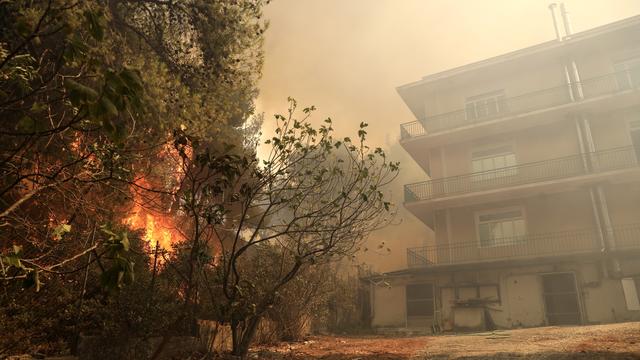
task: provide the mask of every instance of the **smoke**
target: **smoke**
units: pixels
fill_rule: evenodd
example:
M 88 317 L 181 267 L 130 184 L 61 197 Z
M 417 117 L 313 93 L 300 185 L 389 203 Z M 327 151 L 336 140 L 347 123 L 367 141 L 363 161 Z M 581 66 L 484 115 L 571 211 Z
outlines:
M 372 145 L 384 147 L 392 159 L 401 161 L 401 175 L 392 191 L 395 203 L 401 204 L 403 199 L 402 184 L 424 180 L 426 175 L 398 144 L 400 123 L 414 121 L 413 116 L 395 91 L 398 86 L 418 80 L 423 76 L 484 59 L 554 39 L 555 33 L 547 5 L 550 1 L 528 0 L 276 0 L 267 7 L 265 13 L 270 22 L 265 44 L 266 57 L 257 110 L 266 113 L 265 132 L 269 133 L 272 114 L 286 112 L 288 95 L 296 98 L 301 106 L 314 105 L 320 110 L 314 116 L 318 122 L 331 115 L 338 136 L 351 136 L 357 132 L 358 124 L 362 121 L 369 123 L 369 139 Z M 369 241 L 369 250 L 359 260 L 371 262 L 378 271 L 396 270 L 405 266 L 405 247 L 422 246 L 432 238 L 430 230 L 405 210 L 399 213 L 400 224 L 378 232 Z M 564 0 L 570 13 L 574 31 L 578 32 L 640 13 L 640 0 Z M 377 246 L 384 241 L 383 248 Z

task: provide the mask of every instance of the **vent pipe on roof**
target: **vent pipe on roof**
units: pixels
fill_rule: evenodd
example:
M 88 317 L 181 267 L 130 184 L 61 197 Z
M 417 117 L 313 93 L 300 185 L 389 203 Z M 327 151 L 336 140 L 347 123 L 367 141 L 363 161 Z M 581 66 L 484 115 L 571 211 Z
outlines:
M 547 7 L 549 7 L 551 14 L 556 35 L 556 37 L 558 41 L 562 41 L 562 37 L 560 33 L 558 21 L 557 10 L 556 12 L 557 3 L 552 3 Z
M 565 7 L 564 3 L 560 3 L 560 10 L 563 21 L 565 33 L 566 33 L 566 37 L 570 37 L 572 35 L 572 31 L 571 24 L 569 19 L 569 15 Z

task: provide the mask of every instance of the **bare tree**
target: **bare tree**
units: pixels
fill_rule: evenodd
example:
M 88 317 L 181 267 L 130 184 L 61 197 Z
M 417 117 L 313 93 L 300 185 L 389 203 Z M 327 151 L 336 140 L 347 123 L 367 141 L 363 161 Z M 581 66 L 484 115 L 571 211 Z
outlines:
M 361 123 L 356 140 L 334 138 L 330 119 L 317 129 L 308 121 L 314 107 L 302 109 L 302 119 L 296 117 L 296 102 L 290 98 L 290 105 L 287 116 L 276 115 L 275 136 L 265 141 L 266 155 L 263 159 L 238 153 L 231 147 L 215 150 L 192 142 L 194 154 L 190 161 L 185 155 L 185 183 L 182 189 L 182 200 L 191 231 L 187 246 L 189 250 L 187 265 L 182 266 L 185 283 L 185 304 L 198 305 L 200 316 L 209 317 L 228 323 L 232 330 L 234 355 L 245 356 L 263 316 L 276 300 L 279 291 L 305 267 L 353 254 L 369 233 L 387 224 L 394 216 L 394 206 L 386 199 L 382 189 L 397 176 L 398 163 L 388 161 L 382 148 L 371 149 L 365 144 L 367 124 Z

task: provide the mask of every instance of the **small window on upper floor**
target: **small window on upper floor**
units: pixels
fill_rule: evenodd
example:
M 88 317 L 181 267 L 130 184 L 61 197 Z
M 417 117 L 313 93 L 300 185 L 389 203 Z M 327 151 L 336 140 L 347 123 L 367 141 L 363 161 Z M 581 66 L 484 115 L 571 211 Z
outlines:
M 519 243 L 523 241 L 526 232 L 525 227 L 524 211 L 520 208 L 509 208 L 482 212 L 476 214 L 477 231 L 480 247 L 491 247 L 509 245 Z
M 623 61 L 615 62 L 614 66 L 617 88 L 621 90 L 628 89 L 640 86 L 640 57 L 635 57 Z
M 515 154 L 511 145 L 500 145 L 474 150 L 471 155 L 472 167 L 472 171 L 475 175 L 471 179 L 475 181 L 482 180 L 486 180 L 497 177 L 512 176 L 517 174 L 517 168 L 514 166 L 517 165 Z
M 467 98 L 465 105 L 465 111 L 467 120 L 473 120 L 494 117 L 501 113 L 505 113 L 507 110 L 507 104 L 505 95 L 503 90 L 500 90 Z

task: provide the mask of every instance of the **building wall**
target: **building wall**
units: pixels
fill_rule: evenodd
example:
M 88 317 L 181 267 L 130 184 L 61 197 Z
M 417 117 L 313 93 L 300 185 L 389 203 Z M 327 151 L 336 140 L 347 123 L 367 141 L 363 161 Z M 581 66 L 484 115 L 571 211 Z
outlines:
M 429 282 L 436 285 L 436 300 L 438 315 L 436 321 L 445 330 L 484 330 L 480 327 L 476 329 L 469 328 L 457 329 L 456 324 L 468 324 L 476 322 L 476 313 L 457 309 L 453 301 L 473 298 L 474 291 L 470 291 L 471 287 L 477 285 L 485 289 L 494 284 L 499 285 L 499 301 L 487 303 L 485 307 L 491 322 L 497 328 L 510 328 L 544 326 L 548 324 L 547 320 L 542 287 L 542 274 L 571 272 L 575 275 L 581 314 L 583 324 L 596 324 L 623 321 L 640 321 L 640 311 L 627 309 L 620 277 L 640 275 L 640 263 L 630 260 L 623 262 L 623 273 L 617 277 L 607 277 L 601 262 L 594 260 L 583 262 L 569 262 L 544 265 L 521 266 L 501 269 L 469 270 L 437 274 L 417 275 L 409 277 L 389 279 L 390 288 L 376 287 L 374 302 L 375 312 L 373 321 L 374 327 L 405 327 L 406 320 L 404 288 L 407 283 Z M 490 298 L 486 293 L 481 293 L 481 298 Z
M 636 43 L 632 40 L 634 36 L 637 41 L 639 36 L 635 30 L 635 36 L 631 35 L 626 37 L 614 36 L 573 47 L 571 50 L 582 78 L 587 79 L 609 74 L 614 72 L 613 63 L 625 60 L 631 57 L 637 56 L 640 49 Z
M 536 57 L 524 60 L 516 66 L 512 64 L 505 64 L 499 67 L 485 69 L 481 72 L 467 73 L 456 77 L 443 80 L 437 83 L 431 84 L 432 87 L 437 87 L 438 91 L 432 91 L 426 90 L 425 97 L 425 113 L 429 117 L 464 109 L 466 98 L 504 89 L 506 97 L 513 97 L 544 89 L 560 86 L 564 84 L 564 69 L 561 58 L 551 56 L 542 58 Z
M 613 225 L 640 224 L 640 183 L 636 182 L 629 182 L 622 184 L 609 184 L 604 187 L 605 191 L 610 218 Z
M 469 270 L 391 279 L 392 287 L 381 292 L 375 301 L 381 309 L 395 308 L 392 315 L 379 314 L 373 322 L 379 326 L 407 323 L 406 314 L 396 308 L 406 308 L 404 293 L 392 288 L 403 288 L 407 282 L 426 281 L 435 283 L 439 321 L 445 329 L 453 329 L 456 325 L 471 328 L 478 319 L 478 312 L 469 308 L 456 312 L 455 302 L 491 292 L 491 286 L 498 286 L 498 299 L 486 306 L 486 316 L 498 327 L 506 328 L 543 325 L 548 323 L 542 291 L 542 273 L 570 272 L 575 274 L 583 323 L 599 323 L 640 319 L 640 311 L 628 310 L 620 278 L 626 276 L 640 276 L 640 261 L 630 259 L 602 260 L 596 257 L 579 261 L 566 259 L 548 265 L 549 258 L 537 265 L 519 266 L 518 260 L 508 259 L 518 254 L 514 247 L 479 248 L 476 230 L 476 214 L 481 211 L 517 206 L 524 210 L 527 234 L 546 234 L 597 228 L 589 186 L 602 189 L 611 222 L 614 226 L 640 223 L 640 176 L 627 172 L 588 185 L 568 182 L 562 187 L 546 187 L 502 196 L 485 194 L 466 203 L 437 201 L 433 225 L 437 245 L 457 244 L 437 250 L 427 258 L 439 265 L 467 263 L 470 268 L 489 256 L 501 253 L 511 266 L 500 269 L 484 270 L 479 266 Z M 416 86 L 413 95 L 424 94 L 424 107 L 427 117 L 438 119 L 451 112 L 463 112 L 466 98 L 502 89 L 507 99 L 527 93 L 527 100 L 536 101 L 536 92 L 554 87 L 561 90 L 565 83 L 565 67 L 570 59 L 575 59 L 582 83 L 597 91 L 615 90 L 614 63 L 635 56 L 640 58 L 640 27 L 635 27 L 598 36 L 592 39 L 531 53 L 514 59 Z M 518 126 L 508 127 L 521 119 L 513 118 L 510 123 L 484 127 L 480 126 L 449 134 L 444 131 L 432 138 L 434 145 L 449 140 L 448 144 L 421 153 L 414 142 L 411 149 L 416 157 L 427 156 L 432 180 L 472 173 L 472 151 L 493 145 L 511 144 L 519 165 L 580 154 L 580 146 L 576 120 L 585 117 L 590 125 L 596 151 L 614 149 L 631 145 L 628 120 L 639 120 L 640 108 L 618 109 L 638 101 L 620 96 L 617 100 L 604 100 L 589 109 L 587 102 L 578 104 L 565 111 L 562 107 L 532 116 Z M 595 235 L 568 239 L 559 238 L 552 246 L 571 246 L 570 242 L 600 242 L 599 236 Z M 563 91 L 551 95 L 563 96 Z M 527 126 L 526 130 L 512 130 Z
M 628 121 L 632 119 L 637 119 L 640 109 L 636 108 L 630 108 L 607 113 L 595 113 L 587 114 L 587 117 L 590 121 L 591 129 L 596 150 L 604 150 L 617 148 L 631 145 L 631 140 L 629 130 Z
M 437 158 L 432 163 L 433 178 L 449 177 L 472 173 L 472 154 L 475 150 L 500 145 L 511 145 L 516 156 L 517 164 L 523 164 L 579 154 L 580 150 L 575 124 L 570 121 L 564 121 L 527 129 L 527 130 L 494 136 L 483 137 L 470 142 L 451 144 L 434 151 L 432 159 Z
M 465 100 L 470 97 L 498 90 L 504 89 L 506 97 L 513 97 L 555 87 L 564 85 L 566 80 L 564 67 L 567 59 L 574 59 L 582 81 L 598 82 L 597 78 L 614 73 L 614 63 L 640 55 L 640 47 L 632 41 L 633 37 L 619 37 L 614 36 L 585 43 L 571 46 L 564 49 L 555 49 L 542 54 L 535 54 L 513 61 L 486 67 L 479 71 L 468 72 L 436 81 L 422 86 L 425 102 L 425 111 L 427 117 L 436 116 L 458 110 L 464 109 Z M 635 37 L 640 40 L 636 31 Z
M 372 327 L 397 327 L 404 328 L 406 325 L 405 282 L 403 281 L 396 281 L 391 287 L 384 284 L 373 286 L 373 312 Z
M 447 263 L 454 262 L 466 262 L 490 257 L 497 252 L 506 257 L 510 255 L 509 251 L 514 251 L 513 255 L 521 255 L 518 248 L 503 247 L 479 248 L 476 221 L 476 213 L 489 210 L 516 207 L 523 208 L 527 234 L 540 234 L 557 233 L 565 231 L 585 230 L 594 228 L 591 200 L 587 191 L 579 189 L 575 191 L 541 195 L 524 198 L 516 198 L 506 201 L 487 203 L 464 207 L 452 208 L 440 211 L 437 217 L 436 234 L 436 242 L 440 245 L 446 245 L 450 242 L 457 245 L 450 251 L 438 250 L 438 261 Z M 561 240 L 567 240 L 567 246 L 574 246 L 578 249 L 582 248 L 580 239 L 570 238 Z M 549 251 L 558 244 L 540 242 L 537 249 L 541 252 L 546 251 L 545 246 L 549 246 Z M 450 226 L 446 225 L 446 212 L 449 212 Z M 583 241 L 594 241 L 593 237 Z

